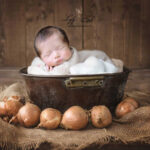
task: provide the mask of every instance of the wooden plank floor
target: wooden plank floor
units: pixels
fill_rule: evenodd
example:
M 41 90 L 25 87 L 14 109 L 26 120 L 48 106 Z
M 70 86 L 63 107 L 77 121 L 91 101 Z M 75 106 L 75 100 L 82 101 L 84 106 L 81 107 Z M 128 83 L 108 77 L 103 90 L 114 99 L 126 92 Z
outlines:
M 150 93 L 150 69 L 136 69 L 138 70 L 133 70 L 129 75 L 128 80 L 127 82 L 125 91 L 142 91 L 140 92 Z
M 23 79 L 19 72 L 19 70 L 22 68 L 12 68 L 8 67 L 2 68 L 1 66 L 0 71 L 0 86 L 7 85 L 9 85 L 18 81 L 23 81 Z

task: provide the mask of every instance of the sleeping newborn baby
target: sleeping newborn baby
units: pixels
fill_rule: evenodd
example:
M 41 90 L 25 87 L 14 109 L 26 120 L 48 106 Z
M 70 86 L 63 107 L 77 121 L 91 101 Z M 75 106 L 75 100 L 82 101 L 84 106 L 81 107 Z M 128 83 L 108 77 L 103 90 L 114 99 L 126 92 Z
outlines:
M 71 47 L 70 47 L 68 38 L 65 32 L 65 31 L 60 28 L 52 26 L 48 26 L 43 28 L 37 33 L 34 44 L 35 50 L 38 56 L 39 57 L 35 57 L 31 64 L 28 68 L 28 70 L 27 70 L 29 74 L 42 75 L 57 75 L 78 74 L 92 74 L 107 73 L 111 73 L 118 72 L 122 71 L 123 65 L 124 64 L 120 61 L 118 64 L 117 60 L 111 60 L 104 52 L 97 50 L 91 50 L 93 51 L 88 50 L 80 51 L 78 52 L 75 48 Z M 116 66 L 119 64 L 121 66 Z
M 73 52 L 70 48 L 69 45 L 69 41 L 64 31 L 63 30 L 56 27 L 49 26 L 42 29 L 37 33 L 34 44 L 35 50 L 38 56 L 33 60 L 31 66 L 28 67 L 28 73 L 31 74 L 43 75 L 56 74 L 69 74 L 68 69 L 70 66 L 71 65 L 76 64 L 76 60 L 72 57 L 77 57 L 75 53 L 74 56 L 73 56 Z

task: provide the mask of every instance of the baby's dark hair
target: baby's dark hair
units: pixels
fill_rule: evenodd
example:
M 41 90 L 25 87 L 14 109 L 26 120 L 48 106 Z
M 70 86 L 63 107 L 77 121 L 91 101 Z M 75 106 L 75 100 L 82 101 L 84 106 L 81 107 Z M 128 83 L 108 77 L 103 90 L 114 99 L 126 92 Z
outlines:
M 57 32 L 61 34 L 63 39 L 62 40 L 69 45 L 69 40 L 65 31 L 62 29 L 58 27 L 54 26 L 47 26 L 43 28 L 39 30 L 39 31 L 36 35 L 34 42 L 34 46 L 36 54 L 40 57 L 40 52 L 37 45 L 39 41 L 40 42 L 41 42 L 45 40 L 52 35 Z

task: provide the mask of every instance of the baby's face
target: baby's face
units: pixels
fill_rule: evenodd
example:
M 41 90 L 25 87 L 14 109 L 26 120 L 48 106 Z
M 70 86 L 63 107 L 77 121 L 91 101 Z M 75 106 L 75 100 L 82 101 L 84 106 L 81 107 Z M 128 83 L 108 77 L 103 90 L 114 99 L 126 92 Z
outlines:
M 40 49 L 41 58 L 45 63 L 48 66 L 56 66 L 61 64 L 66 61 L 70 58 L 72 54 L 71 55 L 71 51 L 67 43 L 64 42 L 59 34 L 54 34 L 48 38 L 44 41 L 43 41 L 38 44 L 39 51 Z

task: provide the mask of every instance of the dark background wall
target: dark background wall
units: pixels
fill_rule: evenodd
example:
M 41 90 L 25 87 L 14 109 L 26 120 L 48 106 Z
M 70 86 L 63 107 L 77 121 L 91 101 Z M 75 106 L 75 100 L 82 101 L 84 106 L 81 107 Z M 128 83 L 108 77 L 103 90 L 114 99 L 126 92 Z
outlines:
M 54 25 L 59 26 L 65 29 L 70 39 L 71 45 L 75 47 L 80 50 L 83 49 L 99 49 L 105 51 L 110 57 L 122 59 L 124 61 L 125 65 L 131 68 L 150 68 L 150 0 L 0 0 L 0 66 L 3 67 L 7 66 L 12 67 L 19 67 L 29 65 L 32 60 L 35 56 L 33 45 L 35 35 L 40 28 L 49 25 Z

